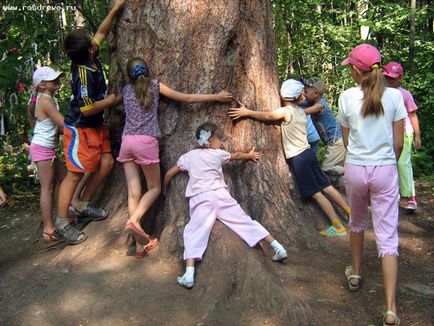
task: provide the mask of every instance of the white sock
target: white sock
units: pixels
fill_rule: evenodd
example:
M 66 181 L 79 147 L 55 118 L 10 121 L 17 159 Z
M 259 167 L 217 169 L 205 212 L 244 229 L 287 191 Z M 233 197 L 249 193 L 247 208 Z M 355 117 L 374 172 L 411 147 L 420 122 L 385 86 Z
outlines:
M 186 287 L 189 288 L 193 287 L 194 283 L 194 275 L 195 267 L 186 267 L 186 271 L 185 272 L 182 276 L 177 278 L 177 282 L 178 284 Z
M 63 229 L 65 226 L 69 224 L 69 222 L 67 218 L 60 218 L 58 217 L 55 222 L 55 228 L 59 229 Z
M 187 265 L 186 270 L 184 275 L 189 278 L 194 279 L 194 277 L 195 267 L 193 266 L 188 266 Z
M 273 240 L 270 244 L 273 249 L 274 249 L 276 253 L 280 251 L 281 250 L 285 250 L 284 248 L 277 240 Z

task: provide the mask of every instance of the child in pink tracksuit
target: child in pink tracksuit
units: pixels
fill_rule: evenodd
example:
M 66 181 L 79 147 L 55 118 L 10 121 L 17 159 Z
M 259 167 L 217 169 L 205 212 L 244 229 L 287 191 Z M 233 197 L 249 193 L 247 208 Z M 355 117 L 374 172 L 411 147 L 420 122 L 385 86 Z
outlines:
M 271 245 L 275 252 L 272 261 L 281 261 L 287 257 L 287 252 L 279 242 L 273 238 L 267 230 L 259 223 L 251 219 L 230 194 L 225 183 L 221 166 L 231 160 L 258 160 L 260 155 L 252 149 L 249 153 L 230 153 L 220 149 L 222 144 L 223 130 L 213 123 L 208 122 L 198 127 L 196 135 L 200 148 L 192 150 L 180 157 L 176 165 L 169 169 L 164 179 L 164 190 L 168 186 L 172 178 L 181 171 L 187 171 L 189 175 L 189 180 L 186 191 L 186 196 L 189 200 L 190 212 L 190 220 L 184 230 L 184 260 L 186 260 L 186 272 L 176 280 L 178 284 L 188 288 L 194 287 L 194 268 L 196 260 L 201 260 L 206 249 L 210 233 L 215 220 L 218 219 L 239 235 L 250 247 L 254 247 L 260 240 L 265 240 Z

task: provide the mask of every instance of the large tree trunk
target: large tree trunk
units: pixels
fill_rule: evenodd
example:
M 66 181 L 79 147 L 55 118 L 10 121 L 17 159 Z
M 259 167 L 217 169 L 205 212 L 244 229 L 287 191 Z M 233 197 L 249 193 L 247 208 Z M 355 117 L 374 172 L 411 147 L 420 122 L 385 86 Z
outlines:
M 279 106 L 278 81 L 275 63 L 275 49 L 272 25 L 272 5 L 270 1 L 258 0 L 233 1 L 189 0 L 171 0 L 147 1 L 129 0 L 112 37 L 111 44 L 112 56 L 110 79 L 113 90 L 119 92 L 126 79 L 125 72 L 126 61 L 133 56 L 143 57 L 150 65 L 151 75 L 178 91 L 194 93 L 214 93 L 224 89 L 232 92 L 237 99 L 254 109 L 271 110 Z M 311 206 L 306 206 L 299 200 L 283 156 L 279 129 L 269 124 L 246 120 L 234 124 L 227 116 L 228 105 L 215 104 L 183 105 L 161 99 L 159 122 L 163 135 L 161 142 L 161 162 L 163 173 L 176 162 L 179 156 L 195 147 L 194 132 L 198 125 L 209 120 L 217 123 L 225 129 L 227 141 L 226 148 L 231 151 L 248 151 L 254 146 L 263 154 L 259 163 L 249 162 L 230 163 L 224 171 L 231 193 L 251 216 L 262 224 L 291 251 L 301 248 L 319 248 L 324 243 L 319 241 L 311 221 L 314 214 Z M 260 307 L 265 316 L 276 316 L 292 325 L 309 325 L 310 309 L 280 287 L 279 264 L 274 263 L 260 251 L 251 249 L 221 223 L 216 222 L 203 263 L 198 266 L 196 287 L 189 295 L 197 294 L 203 297 L 203 304 L 208 314 L 207 320 L 215 320 L 220 307 L 232 306 L 225 312 L 235 314 L 254 305 Z M 173 180 L 167 197 L 159 201 L 145 219 L 161 241 L 159 249 L 162 258 L 181 261 L 183 248 L 183 229 L 189 218 L 188 204 L 184 196 L 188 176 L 182 173 Z M 104 226 L 96 222 L 85 230 L 90 235 L 86 245 L 68 249 L 68 257 L 93 259 L 90 248 L 103 248 L 111 244 L 124 244 L 121 231 L 126 218 L 126 187 L 122 168 L 117 166 L 99 195 L 99 201 L 110 210 L 111 216 Z M 118 151 L 123 124 L 122 110 L 113 110 L 109 117 L 115 157 Z

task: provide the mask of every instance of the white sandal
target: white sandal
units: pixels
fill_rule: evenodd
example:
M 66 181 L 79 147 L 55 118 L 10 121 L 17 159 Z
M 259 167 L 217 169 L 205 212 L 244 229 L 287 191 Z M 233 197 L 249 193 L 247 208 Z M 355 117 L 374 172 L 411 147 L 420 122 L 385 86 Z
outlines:
M 347 266 L 345 270 L 345 275 L 347 279 L 348 284 L 348 288 L 350 292 L 354 292 L 359 290 L 362 277 L 359 275 L 353 274 L 352 270 L 352 266 Z M 352 279 L 359 280 L 359 283 L 356 285 L 352 284 L 351 281 Z
M 385 313 L 384 312 L 383 321 L 383 326 L 399 326 L 400 324 L 400 320 L 396 314 L 396 313 L 390 310 Z M 386 320 L 387 316 L 391 316 L 395 318 L 395 319 L 394 323 L 387 323 Z

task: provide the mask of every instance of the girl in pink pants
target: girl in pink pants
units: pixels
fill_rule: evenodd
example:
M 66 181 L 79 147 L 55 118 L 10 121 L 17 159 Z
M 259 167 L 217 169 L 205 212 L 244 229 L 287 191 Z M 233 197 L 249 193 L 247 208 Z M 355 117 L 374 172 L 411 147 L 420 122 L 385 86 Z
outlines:
M 169 169 L 164 179 L 164 192 L 172 178 L 181 171 L 187 171 L 189 175 L 189 180 L 186 191 L 186 196 L 189 200 L 190 212 L 190 222 L 185 226 L 184 235 L 184 259 L 186 263 L 186 272 L 176 280 L 178 284 L 188 288 L 194 287 L 194 280 L 195 260 L 201 260 L 207 246 L 210 233 L 216 219 L 218 219 L 239 235 L 250 247 L 254 247 L 259 241 L 263 239 L 269 243 L 276 253 L 272 258 L 273 261 L 283 261 L 287 256 L 287 252 L 279 242 L 273 238 L 263 226 L 246 214 L 237 202 L 230 194 L 224 181 L 222 169 L 222 165 L 232 160 L 258 160 L 260 155 L 252 149 L 249 153 L 243 153 L 237 152 L 232 154 L 220 149 L 222 145 L 223 131 L 217 125 L 208 122 L 198 127 L 196 137 L 200 147 L 181 156 L 176 165 Z
M 364 238 L 364 232 L 368 226 L 368 201 L 370 197 L 373 226 L 383 273 L 386 311 L 383 318 L 383 325 L 399 325 L 400 321 L 396 314 L 396 302 L 395 298 L 398 268 L 397 258 L 398 254 L 398 183 L 396 163 L 400 156 L 403 145 L 403 122 L 407 114 L 402 96 L 399 90 L 386 87 L 381 68 L 381 56 L 379 51 L 374 47 L 368 44 L 361 44 L 351 51 L 348 59 L 344 60 L 341 65 L 351 65 L 351 76 L 358 86 L 348 89 L 341 94 L 339 100 L 339 113 L 338 117 L 341 124 L 344 144 L 348 151 L 346 156 L 345 167 L 345 176 L 346 188 L 351 208 L 349 227 L 351 240 L 352 264 L 346 268 L 345 274 L 350 291 L 356 291 L 360 288 L 361 276 L 361 262 Z

